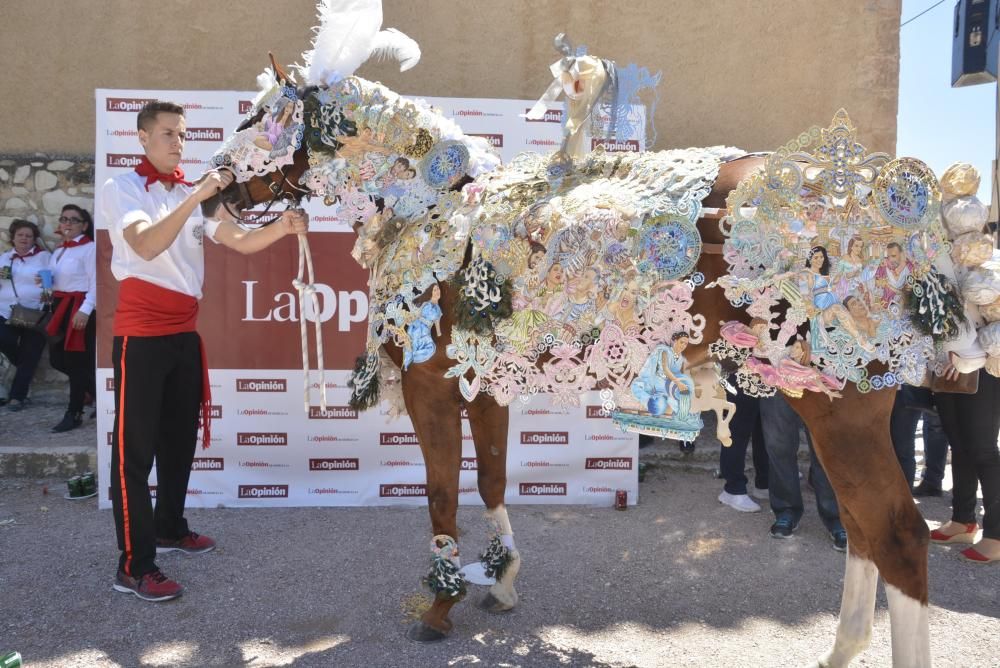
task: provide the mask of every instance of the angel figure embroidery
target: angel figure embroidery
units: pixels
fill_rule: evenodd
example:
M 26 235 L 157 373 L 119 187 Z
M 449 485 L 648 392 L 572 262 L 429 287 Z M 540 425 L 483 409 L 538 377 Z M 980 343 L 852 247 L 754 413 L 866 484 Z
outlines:
M 285 132 L 291 123 L 295 108 L 295 101 L 283 97 L 276 104 L 271 114 L 265 117 L 261 134 L 252 141 L 255 145 L 270 152 L 271 156 L 284 150 L 292 143 L 291 133 Z
M 812 353 L 821 353 L 825 350 L 828 339 L 827 328 L 839 324 L 857 343 L 864 350 L 872 354 L 875 349 L 871 342 L 863 336 L 850 312 L 838 300 L 832 290 L 830 271 L 831 263 L 825 246 L 815 246 L 810 249 L 804 270 L 795 274 L 799 281 L 801 290 L 809 299 L 810 305 L 807 309 L 810 320 L 810 334 Z
M 431 289 L 431 295 L 429 300 L 421 305 L 418 317 L 407 326 L 407 333 L 410 339 L 411 345 L 409 349 L 404 351 L 403 370 L 407 369 L 411 363 L 420 363 L 429 360 L 436 351 L 436 345 L 431 333 L 432 326 L 437 335 L 441 337 L 440 322 L 442 311 L 439 305 L 441 294 L 439 284 L 434 284 Z
M 683 424 L 691 422 L 693 418 L 700 421 L 700 417 L 696 413 L 693 417 L 690 410 L 694 387 L 694 382 L 690 375 L 684 372 L 686 361 L 682 354 L 689 344 L 689 334 L 683 330 L 672 335 L 671 346 L 658 345 L 647 359 L 638 377 L 631 383 L 631 391 L 650 415 L 671 418 L 671 422 Z

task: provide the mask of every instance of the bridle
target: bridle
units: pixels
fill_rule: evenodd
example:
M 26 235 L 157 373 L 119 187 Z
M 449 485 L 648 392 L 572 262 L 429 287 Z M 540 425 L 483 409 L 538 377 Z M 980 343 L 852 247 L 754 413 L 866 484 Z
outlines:
M 256 220 L 251 220 L 240 216 L 230 208 L 230 202 L 220 194 L 220 201 L 225 210 L 233 219 L 236 223 L 246 226 L 266 226 L 275 221 L 258 222 L 261 216 L 268 213 L 277 202 L 286 203 L 286 209 L 299 208 L 304 197 L 310 194 L 308 190 L 303 188 L 297 183 L 292 183 L 288 177 L 288 173 L 294 165 L 290 165 L 285 168 L 281 168 L 267 175 L 270 180 L 268 187 L 272 195 L 263 211 L 255 212 Z M 245 182 L 234 182 L 240 197 L 240 205 L 247 205 L 244 209 L 249 209 L 256 205 L 249 193 Z M 297 191 L 297 195 L 285 190 L 285 186 Z

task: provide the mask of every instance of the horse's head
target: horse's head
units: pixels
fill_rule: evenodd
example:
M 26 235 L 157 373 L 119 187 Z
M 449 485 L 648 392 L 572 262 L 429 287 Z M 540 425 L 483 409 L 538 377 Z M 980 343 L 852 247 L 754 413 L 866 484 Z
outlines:
M 271 69 L 264 72 L 258 79 L 261 90 L 245 120 L 211 159 L 211 167 L 232 171 L 236 178 L 226 189 L 202 203 L 203 214 L 207 217 L 242 220 L 243 211 L 265 203 L 270 206 L 278 202 L 299 202 L 308 192 L 300 186 L 302 174 L 308 169 L 308 156 L 303 140 L 304 130 L 304 101 L 313 89 L 296 87 L 293 80 L 282 69 L 271 54 Z
M 369 238 L 384 237 L 384 223 L 395 220 L 395 227 L 432 215 L 443 215 L 441 200 L 460 189 L 469 180 L 495 167 L 500 161 L 484 139 L 464 135 L 458 126 L 424 103 L 405 100 L 383 86 L 357 77 L 345 77 L 328 86 L 297 88 L 276 65 L 257 80 L 262 88 L 246 121 L 213 157 L 213 166 L 231 170 L 236 176 L 233 184 L 206 204 L 206 215 L 284 199 L 300 200 L 305 195 L 319 197 L 329 206 L 334 206 L 341 221 L 356 228 L 367 227 Z

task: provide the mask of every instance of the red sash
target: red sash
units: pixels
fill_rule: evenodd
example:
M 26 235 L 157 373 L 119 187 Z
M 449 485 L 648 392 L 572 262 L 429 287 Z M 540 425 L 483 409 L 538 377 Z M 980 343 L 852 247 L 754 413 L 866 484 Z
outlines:
M 85 352 L 85 329 L 75 329 L 72 325 L 72 319 L 78 311 L 86 296 L 86 292 L 73 292 L 53 291 L 53 297 L 60 300 L 46 329 L 46 333 L 50 336 L 57 336 L 63 322 L 68 320 L 63 345 L 66 351 Z
M 155 285 L 139 278 L 127 278 L 120 282 L 118 302 L 114 317 L 113 336 L 161 336 L 196 331 L 197 317 L 199 305 L 195 297 Z M 202 429 L 202 447 L 206 448 L 210 446 L 211 393 L 205 343 L 201 339 L 202 383 L 200 421 Z

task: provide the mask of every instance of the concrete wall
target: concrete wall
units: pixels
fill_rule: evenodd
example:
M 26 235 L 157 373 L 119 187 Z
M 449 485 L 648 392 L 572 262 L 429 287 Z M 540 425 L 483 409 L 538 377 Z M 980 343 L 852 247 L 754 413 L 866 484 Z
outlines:
M 847 107 L 869 149 L 895 150 L 901 0 L 449 0 L 384 0 L 385 25 L 399 28 L 420 42 L 425 57 L 415 69 L 401 75 L 388 64 L 366 65 L 358 74 L 384 82 L 401 93 L 469 97 L 538 97 L 550 81 L 547 66 L 556 58 L 550 42 L 557 32 L 566 31 L 593 54 L 664 71 L 656 122 L 659 148 L 726 143 L 754 150 L 773 149 L 812 124 L 827 124 L 839 107 Z M 233 3 L 192 0 L 5 0 L 0 3 L 0 44 L 4 44 L 5 94 L 0 97 L 0 154 L 36 152 L 92 154 L 94 135 L 93 88 L 250 89 L 272 49 L 283 63 L 292 63 L 307 46 L 314 19 L 314 0 L 242 0 Z

